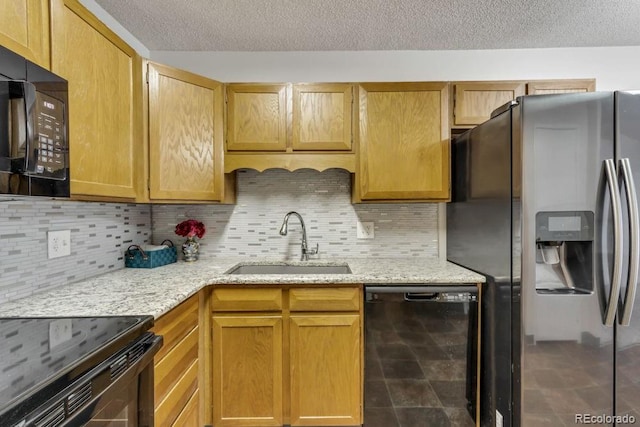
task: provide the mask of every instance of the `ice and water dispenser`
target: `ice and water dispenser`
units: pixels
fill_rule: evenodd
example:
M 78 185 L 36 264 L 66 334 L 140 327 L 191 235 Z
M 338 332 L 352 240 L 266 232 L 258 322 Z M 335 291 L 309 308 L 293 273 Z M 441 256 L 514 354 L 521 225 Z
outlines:
M 592 211 L 542 211 L 536 213 L 536 292 L 543 294 L 587 294 L 592 293 L 594 288 L 592 268 L 593 264 L 594 215 Z

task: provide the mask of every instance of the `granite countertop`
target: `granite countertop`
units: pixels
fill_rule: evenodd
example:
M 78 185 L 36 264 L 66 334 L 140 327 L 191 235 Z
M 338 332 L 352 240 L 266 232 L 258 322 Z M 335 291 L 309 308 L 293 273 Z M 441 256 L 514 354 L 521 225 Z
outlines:
M 452 284 L 485 282 L 485 277 L 448 262 L 442 264 L 439 260 L 421 258 L 401 259 L 345 259 L 340 262 L 327 261 L 285 262 L 294 265 L 341 265 L 348 264 L 353 274 L 288 274 L 282 275 L 260 274 L 223 274 L 237 264 L 264 264 L 283 263 L 283 260 L 250 260 L 234 258 L 230 259 L 202 260 L 192 263 L 180 262 L 152 269 L 132 269 L 126 268 L 89 279 L 63 286 L 0 305 L 0 317 L 95 316 L 124 315 L 151 315 L 157 318 L 170 310 L 207 285 L 224 284 L 240 285 L 251 284 L 290 284 L 315 285 L 347 283 L 396 285 L 425 283 Z

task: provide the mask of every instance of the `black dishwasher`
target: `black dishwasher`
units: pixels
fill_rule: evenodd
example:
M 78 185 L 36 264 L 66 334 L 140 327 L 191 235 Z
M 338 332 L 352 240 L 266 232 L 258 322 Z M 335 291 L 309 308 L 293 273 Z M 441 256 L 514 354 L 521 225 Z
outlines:
M 475 426 L 478 392 L 478 287 L 471 285 L 412 285 L 408 286 L 382 285 L 365 285 L 365 352 L 364 427 Z

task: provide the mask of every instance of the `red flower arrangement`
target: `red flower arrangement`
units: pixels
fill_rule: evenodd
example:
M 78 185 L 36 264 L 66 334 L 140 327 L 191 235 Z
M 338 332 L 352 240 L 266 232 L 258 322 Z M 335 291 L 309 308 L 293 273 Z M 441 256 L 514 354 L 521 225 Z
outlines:
M 193 219 L 189 219 L 182 222 L 177 225 L 175 229 L 175 233 L 180 236 L 189 237 L 197 236 L 198 238 L 202 238 L 206 231 L 205 227 L 203 223 Z

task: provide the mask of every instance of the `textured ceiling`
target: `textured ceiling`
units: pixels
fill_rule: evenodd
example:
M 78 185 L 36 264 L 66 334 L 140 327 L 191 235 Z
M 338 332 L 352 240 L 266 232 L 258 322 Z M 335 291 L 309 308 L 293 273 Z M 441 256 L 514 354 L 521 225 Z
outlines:
M 560 47 L 640 46 L 640 0 L 126 0 L 95 0 L 150 50 L 226 51 L 305 51 L 328 50 L 436 50 Z

